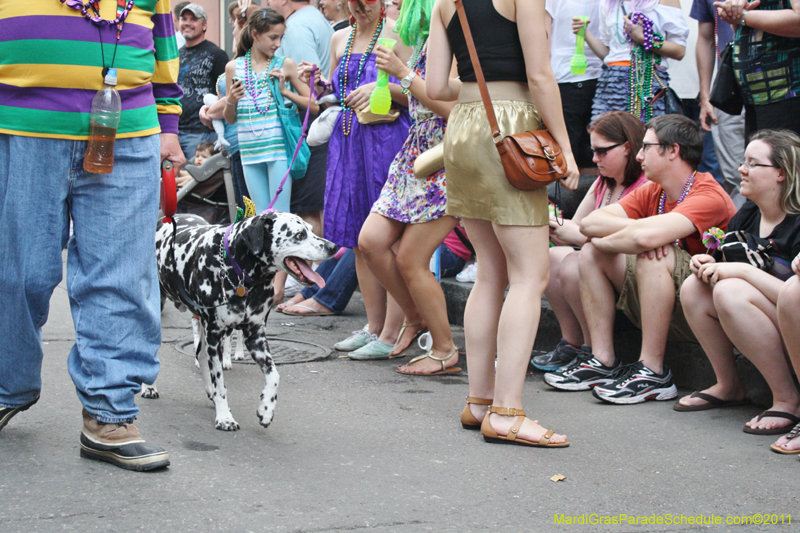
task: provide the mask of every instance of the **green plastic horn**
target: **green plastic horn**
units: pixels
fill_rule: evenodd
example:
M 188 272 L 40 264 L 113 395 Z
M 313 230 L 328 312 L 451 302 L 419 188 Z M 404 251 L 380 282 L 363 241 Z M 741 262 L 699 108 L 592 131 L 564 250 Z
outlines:
M 370 96 L 369 100 L 370 110 L 373 114 L 380 115 L 385 115 L 389 113 L 392 101 L 390 92 L 388 86 L 389 74 L 379 68 L 377 78 L 377 84 Z M 389 38 L 378 38 L 379 44 L 391 50 L 395 44 L 397 40 Z
M 570 61 L 570 69 L 572 74 L 577 75 L 585 74 L 588 65 L 584 50 L 585 36 L 588 21 L 589 21 L 588 17 L 582 16 L 583 17 L 577 17 L 584 21 L 584 25 L 578 32 L 576 36 L 576 41 L 575 52 Z

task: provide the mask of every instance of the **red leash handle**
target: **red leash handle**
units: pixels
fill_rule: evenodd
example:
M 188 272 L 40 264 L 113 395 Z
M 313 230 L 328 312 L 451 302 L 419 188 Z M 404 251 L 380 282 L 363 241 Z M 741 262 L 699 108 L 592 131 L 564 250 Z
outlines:
M 166 159 L 162 162 L 161 169 L 161 185 L 160 206 L 165 218 L 164 222 L 171 222 L 173 216 L 177 211 L 177 188 L 175 176 L 175 169 L 173 164 L 170 160 Z

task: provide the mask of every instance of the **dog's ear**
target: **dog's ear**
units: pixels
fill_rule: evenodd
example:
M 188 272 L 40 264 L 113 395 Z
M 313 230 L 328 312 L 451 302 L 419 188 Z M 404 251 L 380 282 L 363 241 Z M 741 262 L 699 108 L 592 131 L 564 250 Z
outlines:
M 261 255 L 264 247 L 265 226 L 273 221 L 262 215 L 251 218 L 251 222 L 241 233 L 243 240 L 248 249 L 256 256 Z

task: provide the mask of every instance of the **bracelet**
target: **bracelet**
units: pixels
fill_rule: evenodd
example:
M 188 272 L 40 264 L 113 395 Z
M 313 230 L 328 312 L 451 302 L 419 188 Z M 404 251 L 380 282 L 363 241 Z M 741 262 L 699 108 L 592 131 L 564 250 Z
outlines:
M 655 50 L 657 50 L 661 49 L 664 43 L 664 38 L 661 34 L 654 32 L 653 40 L 652 43 L 651 48 Z
M 745 18 L 747 11 L 743 11 L 742 14 L 740 24 L 742 26 L 747 26 Z
M 227 97 L 225 99 L 226 105 L 234 106 L 235 104 L 230 103 Z

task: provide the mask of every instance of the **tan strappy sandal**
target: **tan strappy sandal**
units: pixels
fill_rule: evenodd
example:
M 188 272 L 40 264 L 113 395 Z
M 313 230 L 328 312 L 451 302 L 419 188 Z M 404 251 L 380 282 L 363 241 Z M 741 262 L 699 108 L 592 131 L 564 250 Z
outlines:
M 461 368 L 456 366 L 450 367 L 446 367 L 445 362 L 454 356 L 458 354 L 458 348 L 454 347 L 449 354 L 442 358 L 437 357 L 433 355 L 433 350 L 430 350 L 424 354 L 416 357 L 409 361 L 405 366 L 407 366 L 423 359 L 428 358 L 440 362 L 442 366 L 441 370 L 429 373 L 421 373 L 401 371 L 399 367 L 395 370 L 399 373 L 414 376 L 434 376 L 453 373 L 460 372 Z
M 467 396 L 466 400 L 467 404 L 461 414 L 461 424 L 464 429 L 473 430 L 479 430 L 481 427 L 481 421 L 477 420 L 472 413 L 468 405 L 472 404 L 490 406 L 492 405 L 493 399 L 486 399 Z
M 487 412 L 481 425 L 481 432 L 486 442 L 520 445 L 538 447 L 559 448 L 568 447 L 570 442 L 556 443 L 551 443 L 550 439 L 555 432 L 551 430 L 546 430 L 545 434 L 536 442 L 525 439 L 518 438 L 518 432 L 522 424 L 526 418 L 524 411 L 520 409 L 491 406 Z M 504 416 L 516 416 L 516 421 L 509 431 L 508 435 L 504 436 L 498 435 L 491 425 L 489 420 L 491 412 Z

